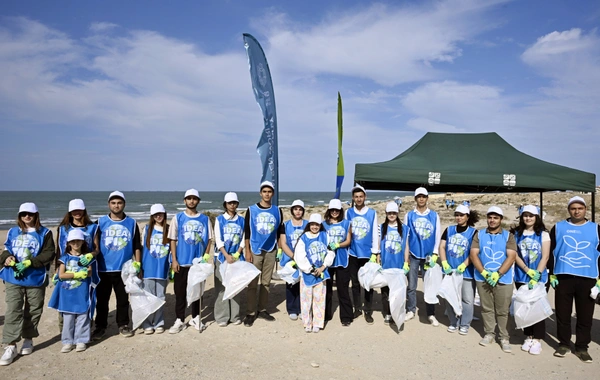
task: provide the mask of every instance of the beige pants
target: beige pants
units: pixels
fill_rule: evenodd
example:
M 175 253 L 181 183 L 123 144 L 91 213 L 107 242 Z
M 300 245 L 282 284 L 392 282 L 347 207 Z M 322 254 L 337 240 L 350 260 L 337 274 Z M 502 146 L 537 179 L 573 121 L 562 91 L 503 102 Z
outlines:
M 253 263 L 255 267 L 261 271 L 261 275 L 250 282 L 247 293 L 247 314 L 256 314 L 256 312 L 266 310 L 270 288 L 271 279 L 275 265 L 277 248 L 268 252 L 263 252 L 259 255 L 253 253 Z M 260 277 L 260 287 L 258 284 Z M 258 305 L 257 302 L 257 296 L 258 298 Z
M 512 298 L 514 284 L 505 285 L 498 283 L 495 287 L 483 282 L 476 282 L 478 292 L 480 297 L 480 301 L 482 309 L 482 316 L 484 329 L 484 333 L 494 335 L 496 323 L 498 325 L 499 335 L 500 339 L 509 339 L 509 335 L 507 329 L 509 310 Z

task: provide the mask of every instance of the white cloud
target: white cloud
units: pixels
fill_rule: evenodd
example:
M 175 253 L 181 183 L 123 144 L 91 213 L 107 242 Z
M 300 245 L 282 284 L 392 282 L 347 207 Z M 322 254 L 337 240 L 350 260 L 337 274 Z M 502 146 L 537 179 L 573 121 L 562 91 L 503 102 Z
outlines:
M 117 24 L 106 22 L 95 22 L 90 25 L 89 30 L 93 32 L 103 32 L 117 28 L 118 26 Z

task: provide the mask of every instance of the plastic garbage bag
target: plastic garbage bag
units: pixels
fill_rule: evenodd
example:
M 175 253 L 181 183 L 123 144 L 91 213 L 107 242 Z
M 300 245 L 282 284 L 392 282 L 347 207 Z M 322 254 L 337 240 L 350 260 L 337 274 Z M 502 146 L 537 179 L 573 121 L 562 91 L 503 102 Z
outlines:
M 517 328 L 521 329 L 530 326 L 547 318 L 552 315 L 552 309 L 548 301 L 544 283 L 538 283 L 531 290 L 526 286 L 522 286 L 518 289 L 515 297 L 513 301 L 514 317 Z
M 437 295 L 442 283 L 443 275 L 441 267 L 436 263 L 433 267 L 426 271 L 424 275 L 424 298 L 426 303 L 431 304 L 438 304 L 439 302 Z
M 386 281 L 389 288 L 389 292 L 390 312 L 395 323 L 399 328 L 405 321 L 406 308 L 405 303 L 406 305 L 407 280 L 403 270 L 395 268 L 381 270 L 381 272 Z
M 456 316 L 462 316 L 462 293 L 463 275 L 456 272 L 454 272 L 450 275 L 445 275 L 442 281 L 441 286 L 437 294 L 443 298 L 451 305 Z
M 132 260 L 128 260 L 122 267 L 121 276 L 125 286 L 125 290 L 129 295 L 129 300 L 132 312 L 132 326 L 133 330 L 137 329 L 148 317 L 164 305 L 165 301 L 148 292 L 142 288 L 142 280 L 138 278 L 136 271 L 132 264 Z
M 374 288 L 379 288 L 387 286 L 387 282 L 381 273 L 382 268 L 380 264 L 368 262 L 359 269 L 358 273 L 359 283 L 364 289 L 368 291 Z
M 594 300 L 596 300 L 600 292 L 597 286 L 593 286 L 590 291 L 590 297 Z
M 192 265 L 189 270 L 187 282 L 186 295 L 187 305 L 190 306 L 194 302 L 200 299 L 204 291 L 205 285 L 205 281 L 210 275 L 214 273 L 214 269 L 212 263 L 203 263 L 200 258 L 196 258 L 192 261 Z
M 293 285 L 299 282 L 300 280 L 300 273 L 298 269 L 293 267 L 291 262 L 287 262 L 281 269 L 277 271 L 277 273 L 282 280 L 291 285 Z
M 224 262 L 220 267 L 220 272 L 225 291 L 223 296 L 223 300 L 231 299 L 240 292 L 255 278 L 262 273 L 253 264 L 245 261 L 240 261 L 238 260 L 231 264 Z

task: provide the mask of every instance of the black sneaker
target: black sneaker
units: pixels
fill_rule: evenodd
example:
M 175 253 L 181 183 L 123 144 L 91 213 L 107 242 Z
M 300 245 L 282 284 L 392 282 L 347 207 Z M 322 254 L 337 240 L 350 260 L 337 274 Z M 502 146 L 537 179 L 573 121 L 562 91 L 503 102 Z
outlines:
M 251 327 L 253 324 L 256 318 L 255 315 L 251 314 L 248 314 L 244 319 L 243 324 L 244 322 L 244 326 L 249 327 Z
M 352 322 L 346 321 L 344 322 L 342 322 L 342 326 L 344 327 L 348 327 L 350 326 Z
M 100 341 L 104 337 L 106 333 L 106 329 L 102 328 L 99 328 L 95 329 L 92 335 L 92 340 L 96 341 Z
M 260 311 L 258 314 L 258 318 L 264 319 L 265 320 L 271 322 L 275 321 L 275 318 L 266 311 Z
M 120 327 L 119 328 L 119 334 L 125 337 L 132 337 L 134 334 L 132 330 L 127 326 L 122 326 Z
M 358 309 L 354 311 L 353 318 L 355 319 L 362 315 L 362 311 Z
M 571 351 L 569 347 L 567 346 L 560 345 L 554 353 L 554 356 L 557 357 L 564 357 Z
M 372 316 L 372 313 L 368 312 L 365 312 L 365 322 L 366 320 L 367 324 L 372 325 L 374 322 L 374 320 Z
M 576 350 L 574 353 L 582 362 L 587 363 L 592 363 L 593 361 L 587 350 Z

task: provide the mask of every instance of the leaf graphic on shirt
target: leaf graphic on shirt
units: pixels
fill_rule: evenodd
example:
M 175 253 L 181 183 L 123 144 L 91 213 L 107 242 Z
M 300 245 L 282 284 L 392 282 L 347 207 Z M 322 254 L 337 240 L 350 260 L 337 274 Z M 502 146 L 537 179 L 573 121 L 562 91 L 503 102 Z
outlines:
M 593 261 L 583 252 L 579 251 L 580 249 L 584 249 L 590 246 L 591 243 L 587 241 L 578 242 L 576 239 L 571 236 L 563 236 L 563 241 L 568 247 L 572 249 L 571 251 L 567 251 L 564 255 L 559 256 L 558 259 L 573 268 L 588 268 L 591 266 L 583 262 L 584 260 Z

